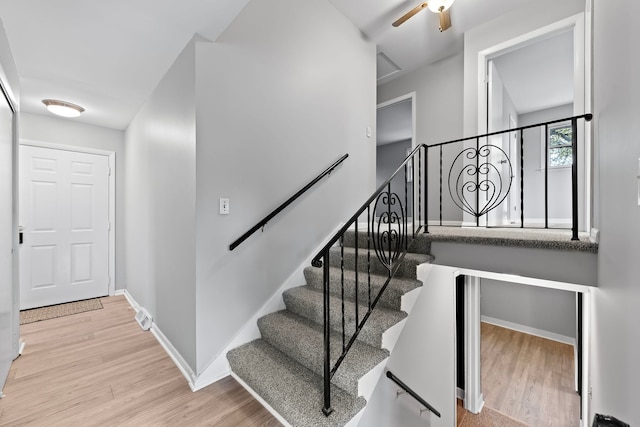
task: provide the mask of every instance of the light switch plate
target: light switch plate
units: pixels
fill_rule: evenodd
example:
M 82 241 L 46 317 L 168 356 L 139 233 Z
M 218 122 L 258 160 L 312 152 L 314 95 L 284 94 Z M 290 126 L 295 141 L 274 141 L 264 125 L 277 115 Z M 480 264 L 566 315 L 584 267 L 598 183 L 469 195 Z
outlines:
M 228 215 L 230 211 L 229 200 L 228 198 L 220 198 L 219 201 L 219 213 L 222 215 Z

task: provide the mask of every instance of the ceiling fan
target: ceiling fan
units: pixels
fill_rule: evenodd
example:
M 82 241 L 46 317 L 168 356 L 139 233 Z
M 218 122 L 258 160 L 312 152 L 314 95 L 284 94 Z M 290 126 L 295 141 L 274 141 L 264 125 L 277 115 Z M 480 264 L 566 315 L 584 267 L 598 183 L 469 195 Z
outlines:
M 440 23 L 438 28 L 441 32 L 446 30 L 451 27 L 451 23 L 449 9 L 455 0 L 432 0 L 430 1 L 425 1 L 412 9 L 397 20 L 392 24 L 394 27 L 398 27 L 422 10 L 427 8 L 433 12 L 439 14 Z

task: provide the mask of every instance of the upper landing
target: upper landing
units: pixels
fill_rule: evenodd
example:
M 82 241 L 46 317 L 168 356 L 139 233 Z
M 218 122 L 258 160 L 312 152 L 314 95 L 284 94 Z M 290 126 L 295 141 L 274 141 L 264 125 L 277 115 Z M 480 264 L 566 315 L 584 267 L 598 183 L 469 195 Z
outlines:
M 419 233 L 417 247 L 428 249 L 434 257 L 434 264 L 443 265 L 481 271 L 508 274 L 597 287 L 598 269 L 598 244 L 590 240 L 588 233 L 581 233 L 578 241 L 572 241 L 570 230 L 502 228 L 470 228 L 430 226 L 427 233 Z
M 598 250 L 598 243 L 592 241 L 588 233 L 579 233 L 579 241 L 571 241 L 571 230 L 549 229 L 494 228 L 458 227 L 429 226 L 428 234 L 421 236 L 431 242 L 447 242 L 509 247 L 530 248 L 585 252 L 597 254 Z

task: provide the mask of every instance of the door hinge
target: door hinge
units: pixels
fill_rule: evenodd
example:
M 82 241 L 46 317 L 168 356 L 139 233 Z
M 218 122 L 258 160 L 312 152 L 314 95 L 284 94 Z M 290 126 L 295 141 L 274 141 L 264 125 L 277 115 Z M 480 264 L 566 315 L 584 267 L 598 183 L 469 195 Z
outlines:
M 108 176 L 111 176 L 112 175 L 112 171 L 110 166 L 108 169 Z
M 111 231 L 111 222 L 108 222 L 108 231 Z

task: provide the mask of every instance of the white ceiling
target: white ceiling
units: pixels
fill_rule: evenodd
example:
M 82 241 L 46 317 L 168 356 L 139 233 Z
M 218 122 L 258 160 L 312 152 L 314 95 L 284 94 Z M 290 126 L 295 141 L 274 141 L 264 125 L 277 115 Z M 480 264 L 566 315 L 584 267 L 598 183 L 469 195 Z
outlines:
M 83 106 L 86 110 L 78 121 L 119 129 L 124 129 L 149 96 L 183 48 L 196 33 L 214 41 L 249 1 L 247 0 L 145 0 L 123 1 L 84 0 L 0 0 L 0 17 L 4 24 L 21 80 L 21 107 L 23 111 L 47 115 L 41 102 L 45 98 L 59 99 Z
M 395 28 L 390 24 L 423 1 L 417 0 L 329 0 L 341 11 L 371 40 L 378 46 L 378 52 L 382 53 L 398 66 L 399 71 L 387 76 L 383 74 L 378 76 L 378 83 L 381 84 L 421 67 L 452 55 L 462 50 L 464 33 L 472 28 L 496 18 L 499 15 L 533 2 L 535 0 L 456 0 L 450 9 L 452 27 L 441 34 L 438 29 L 439 23 L 438 16 L 428 10 L 423 10 L 399 27 Z M 379 70 L 390 69 L 379 64 Z
M 54 97 L 86 107 L 85 114 L 74 120 L 123 130 L 149 96 L 188 41 L 197 33 L 214 41 L 250 0 L 145 0 L 125 1 L 79 0 L 0 0 L 0 15 L 5 27 L 21 79 L 22 111 L 47 115 L 40 100 Z M 384 71 L 396 65 L 400 70 L 377 81 L 383 83 L 425 65 L 449 56 L 462 49 L 464 32 L 503 13 L 536 0 L 456 0 L 451 9 L 452 28 L 442 33 L 438 31 L 438 16 L 426 9 L 396 29 L 390 24 L 418 4 L 421 0 L 328 0 L 341 11 L 371 40 L 378 46 L 378 51 L 387 57 L 392 65 L 378 68 Z

